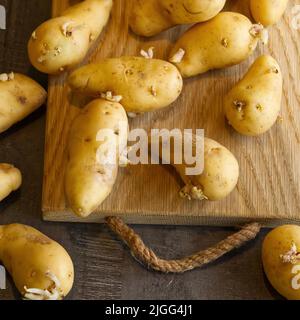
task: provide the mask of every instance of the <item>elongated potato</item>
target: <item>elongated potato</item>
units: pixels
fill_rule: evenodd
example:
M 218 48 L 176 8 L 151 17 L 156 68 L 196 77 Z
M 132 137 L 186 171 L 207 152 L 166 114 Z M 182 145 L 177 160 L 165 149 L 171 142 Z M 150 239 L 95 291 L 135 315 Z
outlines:
M 22 177 L 21 173 L 18 169 L 11 165 L 7 164 L 0 164 L 0 202 L 3 200 L 13 192 L 19 189 L 22 183 Z
M 130 18 L 130 26 L 134 33 L 139 35 L 148 37 L 153 36 L 176 25 L 184 24 L 188 24 L 206 21 L 217 15 L 224 7 L 226 0 L 146 0 L 148 1 L 140 0 L 133 0 L 132 12 Z
M 256 136 L 267 132 L 275 123 L 278 118 L 281 107 L 283 86 L 283 79 L 280 67 L 274 58 L 270 56 L 262 56 L 257 59 L 243 79 L 228 93 L 225 99 L 225 109 L 227 118 L 229 122 L 239 133 L 250 136 Z
M 268 26 L 276 24 L 282 17 L 287 7 L 288 3 L 289 0 L 250 0 L 251 13 L 252 13 L 254 20 L 266 26 Z
M 157 110 L 168 106 L 176 100 L 181 93 L 183 85 L 182 78 L 176 67 L 166 61 L 154 59 L 147 59 L 140 57 L 121 57 L 123 58 L 106 59 L 97 64 L 91 64 L 83 67 L 73 72 L 69 78 L 69 84 L 73 91 L 94 97 L 105 96 L 105 93 L 110 92 L 115 97 L 119 99 L 127 112 L 142 113 Z
M 86 217 L 96 210 L 112 191 L 117 176 L 120 158 L 127 145 L 128 129 L 128 121 L 126 113 L 123 107 L 118 103 L 109 102 L 105 100 L 98 99 L 93 101 L 84 108 L 78 117 L 74 121 L 70 134 L 68 149 L 68 162 L 66 170 L 65 183 L 66 195 L 70 206 L 74 213 L 81 217 Z
M 267 34 L 265 29 L 260 25 L 253 25 L 249 19 L 242 14 L 230 12 L 224 12 L 219 14 L 210 21 L 195 25 L 182 36 L 175 45 L 170 54 L 169 61 L 175 64 L 180 71 L 183 77 L 190 77 L 204 73 L 210 70 L 223 68 L 238 64 L 249 57 L 257 47 L 259 39 L 263 39 L 267 43 Z
M 192 165 L 186 163 L 185 155 L 182 156 L 183 162 L 178 161 L 174 149 L 174 140 L 170 149 L 164 149 L 167 147 L 161 144 L 161 157 L 167 164 L 170 159 L 172 165 L 180 175 L 185 185 L 180 193 L 181 197 L 186 198 L 189 200 L 201 200 L 218 201 L 227 197 L 236 187 L 239 177 L 239 165 L 237 160 L 233 154 L 226 148 L 217 142 L 208 138 L 204 138 L 204 140 L 200 140 L 198 148 L 202 147 L 203 152 L 199 152 L 198 157 L 203 157 L 203 159 L 195 159 L 196 164 Z M 184 140 L 184 144 L 191 143 L 193 154 L 197 154 L 196 149 L 196 136 L 192 135 L 190 138 Z M 187 169 L 195 168 L 202 165 L 204 170 L 198 174 L 187 175 Z M 171 151 L 169 160 L 164 156 L 169 154 L 169 150 Z M 184 145 L 183 152 L 187 152 L 188 148 Z
M 74 268 L 71 258 L 63 247 L 40 232 L 28 226 L 17 224 L 0 226 L 0 260 L 11 275 L 17 288 L 24 298 L 30 300 L 61 300 L 71 291 L 74 280 Z
M 4 132 L 16 123 L 22 120 L 42 105 L 46 101 L 47 95 L 46 91 L 36 82 L 25 75 L 12 73 L 8 74 L 0 74 L 0 98 L 1 102 L 0 109 L 0 133 Z
M 94 41 L 98 38 L 108 21 L 113 2 L 112 0 L 86 0 L 71 7 L 67 10 L 59 17 L 50 20 L 44 23 L 35 30 L 32 35 L 28 45 L 28 51 L 30 60 L 33 66 L 40 71 L 49 74 L 58 74 L 72 68 L 81 62 L 85 57 Z

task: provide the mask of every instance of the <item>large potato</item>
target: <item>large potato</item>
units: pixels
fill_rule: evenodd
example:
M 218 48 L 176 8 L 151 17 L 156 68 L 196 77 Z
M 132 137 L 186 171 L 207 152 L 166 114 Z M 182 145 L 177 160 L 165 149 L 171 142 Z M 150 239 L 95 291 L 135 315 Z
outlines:
M 264 269 L 268 279 L 272 285 L 281 295 L 290 300 L 300 300 L 300 227 L 295 225 L 285 225 L 275 229 L 268 234 L 264 241 L 262 251 L 262 257 Z
M 148 1 L 140 0 L 133 0 L 132 10 L 130 18 L 130 26 L 134 33 L 143 36 L 152 36 L 157 34 L 176 25 L 193 23 L 206 21 L 217 15 L 224 7 L 226 0 L 146 0 Z
M 210 21 L 198 24 L 189 29 L 178 41 L 173 48 L 170 55 L 169 61 L 175 64 L 179 69 L 183 77 L 189 77 L 204 73 L 210 70 L 223 68 L 238 64 L 249 57 L 257 47 L 258 42 L 261 38 L 267 41 L 267 34 L 265 29 L 260 25 L 253 25 L 249 19 L 242 14 L 230 12 L 224 12 L 219 14 Z
M 264 133 L 270 129 L 275 123 L 278 118 L 281 107 L 283 79 L 280 67 L 276 61 L 270 56 L 262 56 L 257 59 L 243 79 L 229 92 L 225 99 L 225 107 L 226 115 L 230 123 L 239 133 L 250 136 L 256 136 Z
M 22 183 L 22 177 L 21 173 L 18 169 L 11 165 L 7 164 L 0 164 L 0 202 L 8 196 L 14 191 L 18 190 L 20 187 Z
M 99 36 L 109 19 L 111 9 L 113 4 L 112 0 L 86 0 L 64 11 L 61 16 L 50 20 L 44 23 L 34 31 L 29 41 L 28 48 L 29 57 L 32 65 L 40 71 L 49 74 L 58 74 L 72 68 L 78 64 L 84 59 L 93 43 Z
M 25 75 L 12 73 L 8 74 L 0 74 L 0 98 L 1 102 L 0 109 L 0 133 L 1 133 L 8 129 L 16 123 L 22 120 L 42 105 L 46 101 L 47 95 L 46 91 L 36 82 Z
M 0 260 L 11 275 L 17 288 L 24 298 L 31 300 L 59 300 L 65 297 L 69 293 L 72 288 L 74 280 L 74 269 L 72 261 L 65 249 L 57 243 L 38 231 L 25 225 L 13 224 L 14 225 L 0 226 Z
M 197 159 L 198 163 L 203 165 L 203 171 L 196 175 L 187 175 L 187 168 L 195 168 L 196 165 L 187 165 L 184 153 L 189 149 L 184 145 L 182 150 L 183 154 L 182 156 L 183 162 L 179 163 L 175 150 L 181 150 L 174 147 L 174 139 L 172 142 L 171 149 L 169 144 L 160 144 L 160 155 L 164 163 L 170 163 L 167 161 L 170 161 L 180 175 L 185 185 L 179 194 L 184 198 L 198 200 L 218 201 L 227 197 L 235 188 L 237 184 L 239 176 L 239 165 L 237 160 L 233 154 L 226 148 L 217 142 L 208 138 L 204 138 L 204 141 L 199 139 L 199 148 L 202 143 L 203 152 L 198 153 L 205 157 L 202 159 Z M 197 154 L 196 149 L 196 136 L 188 134 L 184 140 L 184 144 L 191 143 L 191 150 L 193 150 L 193 154 Z M 168 155 L 170 150 L 171 152 L 170 159 Z M 153 137 L 151 141 L 155 141 Z
M 99 99 L 92 102 L 86 106 L 75 120 L 72 126 L 68 146 L 68 161 L 66 169 L 65 183 L 66 195 L 70 206 L 74 213 L 81 217 L 86 217 L 96 210 L 112 191 L 117 175 L 121 155 L 127 146 L 128 126 L 128 121 L 126 113 L 123 107 L 118 103 L 114 103 Z M 104 136 L 100 136 L 103 132 Z
M 255 20 L 256 21 L 266 26 L 268 26 L 276 24 L 282 17 L 287 7 L 288 3 L 289 0 L 250 0 L 250 2 L 251 12 Z
M 157 110 L 168 106 L 176 100 L 181 93 L 183 85 L 182 78 L 176 67 L 166 61 L 154 59 L 147 59 L 140 57 L 122 57 L 120 58 L 105 59 L 97 64 L 91 64 L 83 67 L 73 72 L 69 78 L 69 84 L 72 89 L 77 92 L 94 97 L 100 97 L 107 92 L 111 92 L 113 96 L 117 96 L 127 112 L 142 113 Z

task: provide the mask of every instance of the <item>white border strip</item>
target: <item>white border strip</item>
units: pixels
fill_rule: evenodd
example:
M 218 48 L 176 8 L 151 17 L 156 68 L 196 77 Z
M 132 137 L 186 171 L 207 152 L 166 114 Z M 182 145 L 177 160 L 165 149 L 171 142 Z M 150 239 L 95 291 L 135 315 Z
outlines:
M 0 5 L 0 30 L 6 30 L 6 10 L 4 6 L 2 5 Z
M 0 265 L 0 290 L 6 290 L 6 272 L 4 267 Z

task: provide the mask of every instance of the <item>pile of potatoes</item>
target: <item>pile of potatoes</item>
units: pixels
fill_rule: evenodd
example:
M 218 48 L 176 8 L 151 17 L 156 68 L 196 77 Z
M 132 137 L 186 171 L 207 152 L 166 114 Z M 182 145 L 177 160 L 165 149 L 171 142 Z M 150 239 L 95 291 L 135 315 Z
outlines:
M 258 19 L 254 24 L 247 16 L 233 12 L 221 12 L 225 5 L 225 0 L 208 1 L 204 0 L 187 1 L 157 0 L 145 1 L 133 0 L 129 24 L 133 32 L 141 36 L 150 37 L 179 24 L 196 24 L 181 36 L 170 51 L 168 61 L 155 59 L 153 48 L 141 52 L 141 56 L 109 57 L 94 64 L 88 64 L 70 73 L 68 83 L 73 92 L 95 99 L 92 103 L 85 107 L 75 121 L 70 133 L 65 184 L 66 196 L 72 211 L 81 217 L 89 216 L 107 197 L 112 192 L 118 169 L 117 165 L 103 166 L 98 163 L 96 150 L 102 152 L 101 158 L 105 158 L 105 154 L 110 153 L 109 144 L 96 142 L 96 130 L 115 127 L 122 106 L 129 117 L 159 110 L 169 106 L 181 95 L 185 78 L 196 76 L 214 69 L 224 68 L 238 64 L 250 57 L 260 42 L 268 44 L 268 31 Z M 271 56 L 262 56 L 254 64 L 244 78 L 224 98 L 224 110 L 229 122 L 239 133 L 250 136 L 262 135 L 273 126 L 280 112 L 282 91 L 282 74 L 278 64 Z M 222 145 L 210 139 L 205 139 L 205 163 L 203 173 L 197 176 L 189 176 L 185 174 L 186 164 L 174 165 L 185 185 L 180 194 L 183 198 L 214 201 L 226 198 L 236 187 L 239 175 L 239 164 L 234 155 Z M 117 140 L 117 145 L 122 145 L 117 156 L 118 160 L 126 150 L 125 135 L 118 135 L 111 140 Z M 270 13 L 273 20 L 275 15 L 266 8 L 262 9 L 259 2 L 259 11 L 253 0 L 251 7 L 267 19 Z M 100 110 L 111 109 L 113 104 L 118 104 L 114 111 L 106 112 Z M 123 113 L 123 125 L 129 126 Z M 284 11 L 281 7 L 281 12 L 277 17 L 278 21 Z M 101 191 L 95 191 L 101 185 Z M 97 110 L 102 116 L 97 115 Z
M 67 147 L 68 159 L 65 177 L 65 190 L 68 203 L 73 212 L 83 218 L 93 213 L 105 200 L 113 190 L 119 170 L 119 164 L 125 162 L 129 125 L 128 116 L 135 116 L 169 107 L 181 95 L 185 78 L 193 77 L 210 71 L 236 65 L 250 57 L 260 42 L 267 45 L 268 39 L 267 27 L 279 21 L 287 6 L 288 0 L 251 0 L 250 5 L 255 24 L 246 16 L 233 12 L 222 12 L 227 0 L 134 0 L 129 23 L 132 31 L 140 36 L 151 37 L 179 24 L 195 24 L 181 36 L 170 51 L 168 61 L 154 59 L 153 48 L 141 52 L 141 56 L 108 57 L 95 64 L 89 64 L 74 70 L 82 62 L 108 22 L 113 6 L 113 0 L 85 0 L 71 7 L 59 16 L 44 23 L 32 32 L 28 45 L 28 55 L 33 66 L 41 72 L 51 75 L 57 75 L 72 70 L 67 80 L 71 90 L 95 99 L 80 111 L 71 128 Z M 18 289 L 26 299 L 39 300 L 60 300 L 69 293 L 73 285 L 74 275 L 72 260 L 62 247 L 36 230 L 23 225 L 0 226 L 0 259 L 12 275 Z M 279 64 L 270 56 L 261 56 L 255 62 L 243 79 L 224 97 L 224 112 L 231 126 L 242 135 L 257 136 L 269 130 L 277 120 L 281 105 L 283 78 Z M 237 186 L 239 175 L 239 165 L 237 159 L 226 147 L 207 137 L 204 142 L 204 171 L 198 176 L 186 176 L 186 164 L 173 164 L 185 184 L 179 195 L 187 199 L 217 201 L 226 198 Z M 11 73 L 0 75 L 0 96 L 7 104 L 0 108 L 0 134 L 42 105 L 46 99 L 46 92 L 34 81 L 23 75 Z M 19 188 L 22 180 L 20 171 L 11 165 L 0 164 L 0 201 Z M 100 130 L 109 130 L 113 132 L 108 138 L 102 140 L 97 136 Z
M 74 269 L 72 261 L 69 255 L 60 245 L 33 228 L 24 225 L 14 224 L 15 225 L 0 226 L 0 261 L 12 276 L 17 288 L 24 298 L 30 300 L 61 300 L 69 293 L 73 285 L 74 277 Z M 0 75 L 0 95 L 2 103 L 0 110 L 0 134 L 14 125 L 36 110 L 45 103 L 47 96 L 46 91 L 37 83 L 25 75 L 14 73 L 4 73 Z M 20 170 L 9 164 L 4 163 L 0 163 L 0 202 L 12 193 L 20 188 L 22 183 L 22 175 Z

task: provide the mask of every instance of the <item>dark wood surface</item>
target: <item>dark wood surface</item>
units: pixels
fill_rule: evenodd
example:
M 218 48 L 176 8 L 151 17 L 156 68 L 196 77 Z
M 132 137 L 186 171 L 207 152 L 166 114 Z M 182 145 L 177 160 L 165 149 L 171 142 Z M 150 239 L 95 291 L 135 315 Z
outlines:
M 13 163 L 23 171 L 24 183 L 21 190 L 0 204 L 0 224 L 7 224 L 15 222 L 32 225 L 59 242 L 69 251 L 74 261 L 76 270 L 76 280 L 73 291 L 67 299 L 273 299 L 279 297 L 269 286 L 263 274 L 260 255 L 262 241 L 267 231 L 263 231 L 256 241 L 203 269 L 180 275 L 164 275 L 147 271 L 133 260 L 125 247 L 102 225 L 82 225 L 47 223 L 41 221 L 41 201 L 43 165 L 45 118 L 45 108 L 43 108 L 20 124 L 0 136 L 0 162 Z M 28 61 L 26 47 L 27 41 L 33 29 L 50 16 L 50 0 L 0 0 L 0 5 L 7 7 L 7 31 L 0 30 L 0 72 L 16 71 L 29 74 L 45 86 L 48 78 L 33 70 Z M 139 226 L 135 228 L 152 248 L 165 258 L 173 258 L 188 254 L 216 243 L 233 232 L 233 229 L 200 227 L 185 227 Z M 0 300 L 7 300 L 20 298 L 9 278 L 7 291 L 0 291 Z

